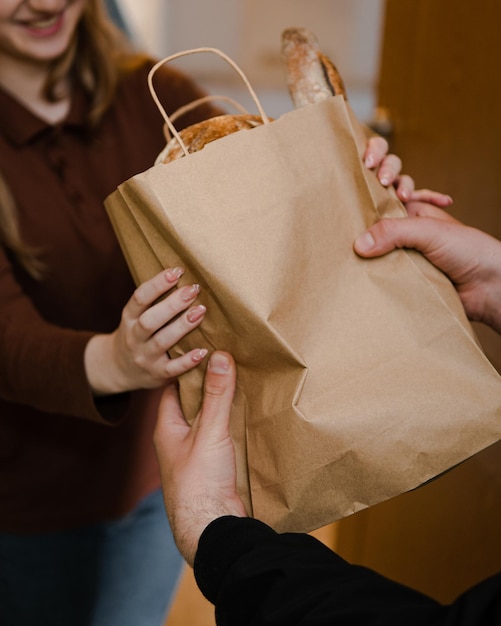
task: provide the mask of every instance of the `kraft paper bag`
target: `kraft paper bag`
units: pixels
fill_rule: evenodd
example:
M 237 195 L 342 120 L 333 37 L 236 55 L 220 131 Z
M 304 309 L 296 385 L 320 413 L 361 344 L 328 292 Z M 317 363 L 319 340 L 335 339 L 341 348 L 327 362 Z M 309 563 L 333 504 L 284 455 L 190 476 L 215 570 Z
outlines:
M 501 378 L 480 349 L 450 280 L 414 251 L 397 250 L 376 260 L 360 259 L 352 249 L 354 239 L 382 216 L 404 216 L 406 212 L 391 189 L 385 189 L 361 162 L 367 136 L 341 95 L 295 110 L 250 131 L 241 131 L 209 144 L 203 150 L 166 165 L 158 164 L 125 182 L 107 199 L 106 207 L 136 282 L 141 283 L 166 267 L 186 267 L 182 284 L 201 283 L 200 302 L 207 306 L 206 320 L 172 350 L 172 357 L 198 347 L 227 350 L 236 358 L 238 381 L 231 426 L 237 454 L 238 488 L 249 513 L 280 531 L 309 531 L 421 485 L 501 438 Z M 181 400 L 189 421 L 199 408 L 203 366 L 180 379 Z

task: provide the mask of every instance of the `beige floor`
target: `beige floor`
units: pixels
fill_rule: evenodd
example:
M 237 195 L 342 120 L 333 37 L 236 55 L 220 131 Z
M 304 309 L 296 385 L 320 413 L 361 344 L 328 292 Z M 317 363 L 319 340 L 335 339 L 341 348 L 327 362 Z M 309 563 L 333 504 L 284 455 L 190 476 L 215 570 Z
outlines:
M 215 626 L 214 611 L 213 605 L 206 600 L 198 589 L 195 582 L 192 569 L 186 566 L 180 584 L 176 597 L 165 626 Z
M 206 600 L 198 589 L 195 582 L 192 569 L 186 566 L 184 571 L 176 597 L 165 626 L 215 626 L 214 611 L 213 605 Z M 335 537 L 335 526 L 328 526 L 311 533 L 316 537 L 331 547 L 334 547 Z

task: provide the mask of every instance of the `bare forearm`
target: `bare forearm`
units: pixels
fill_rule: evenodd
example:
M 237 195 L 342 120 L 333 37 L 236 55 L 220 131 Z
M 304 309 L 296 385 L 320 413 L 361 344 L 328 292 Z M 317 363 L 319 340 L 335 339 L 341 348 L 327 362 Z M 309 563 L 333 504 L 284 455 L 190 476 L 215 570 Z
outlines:
M 482 321 L 490 326 L 501 335 L 501 274 L 492 286 L 493 287 L 488 287 L 488 294 L 486 294 L 486 298 L 484 318 Z M 500 263 L 501 265 L 501 258 Z
M 454 282 L 470 319 L 484 323 L 490 326 L 497 332 L 501 334 L 501 241 L 479 231 L 471 230 L 472 235 L 476 235 L 477 241 L 472 238 L 470 243 L 474 243 L 477 254 L 473 257 L 470 270 Z
M 217 499 L 209 494 L 194 496 L 187 494 L 186 499 L 172 502 L 166 501 L 166 508 L 169 520 L 178 549 L 187 563 L 193 567 L 199 539 L 206 527 L 215 520 L 223 516 L 247 517 L 241 502 L 237 501 L 231 503 Z

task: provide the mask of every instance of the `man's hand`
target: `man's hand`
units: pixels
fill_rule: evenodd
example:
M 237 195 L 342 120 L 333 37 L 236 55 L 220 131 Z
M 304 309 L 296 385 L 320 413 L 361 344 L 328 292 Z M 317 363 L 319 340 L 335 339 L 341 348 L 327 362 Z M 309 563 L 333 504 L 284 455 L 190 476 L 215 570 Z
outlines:
M 166 387 L 160 406 L 154 441 L 160 467 L 164 497 L 167 513 L 177 546 L 188 564 L 192 567 L 200 536 L 207 525 L 215 519 L 224 515 L 247 516 L 243 504 L 236 491 L 236 472 L 234 446 L 229 434 L 229 421 L 236 380 L 236 369 L 232 356 L 223 352 L 214 352 L 210 358 L 205 378 L 202 407 L 191 428 L 187 423 L 182 412 L 176 386 L 172 384 Z
M 397 195 L 402 202 L 406 202 L 411 199 L 412 194 L 414 191 L 414 181 L 410 176 L 401 174 L 402 162 L 400 158 L 393 154 L 388 154 L 389 146 L 387 141 L 382 136 L 374 136 L 369 138 L 363 158 L 363 161 L 366 167 L 375 171 L 378 178 L 383 186 L 387 187 L 391 185 L 395 187 Z
M 480 230 L 462 224 L 437 206 L 441 202 L 446 203 L 447 196 L 424 190 L 413 192 L 413 200 L 405 205 L 409 218 L 390 218 L 381 220 L 357 238 L 354 244 L 355 251 L 362 257 L 377 257 L 389 252 L 396 248 L 413 248 L 420 251 L 425 257 L 448 276 L 455 286 L 469 319 L 486 323 L 501 333 L 501 242 Z

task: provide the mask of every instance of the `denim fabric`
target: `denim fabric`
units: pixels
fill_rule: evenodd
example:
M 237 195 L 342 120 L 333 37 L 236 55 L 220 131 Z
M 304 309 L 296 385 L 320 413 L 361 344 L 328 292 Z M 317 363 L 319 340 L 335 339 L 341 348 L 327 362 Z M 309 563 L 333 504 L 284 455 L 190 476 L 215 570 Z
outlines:
M 165 620 L 169 604 L 176 589 L 182 566 L 182 559 L 176 548 L 168 525 L 161 492 L 157 491 L 143 500 L 134 512 L 119 520 L 64 532 L 26 536 L 0 533 L 0 625 L 6 626 L 161 626 Z

